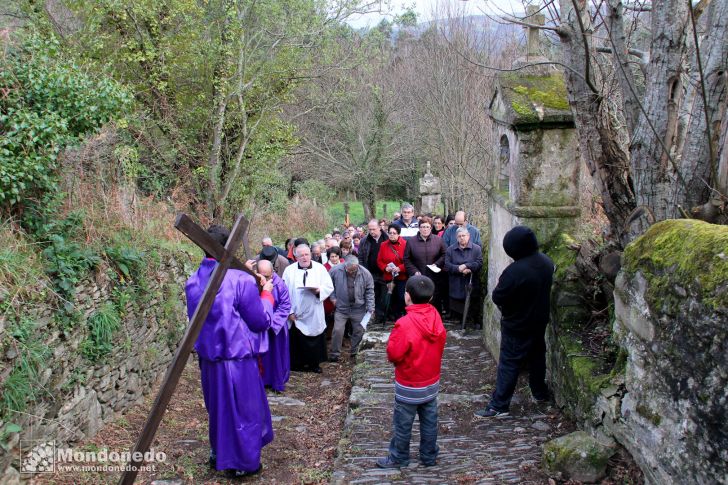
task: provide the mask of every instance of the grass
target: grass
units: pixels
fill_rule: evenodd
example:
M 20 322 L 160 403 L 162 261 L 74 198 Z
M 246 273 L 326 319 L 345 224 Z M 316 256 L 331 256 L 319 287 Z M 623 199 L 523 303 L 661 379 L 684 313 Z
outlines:
M 398 212 L 404 200 L 382 200 L 376 202 L 376 217 L 379 219 L 384 218 L 390 221 L 394 212 Z M 344 223 L 345 219 L 344 201 L 336 201 L 327 208 L 327 214 L 330 220 L 336 225 Z M 360 201 L 349 201 L 349 210 L 350 222 L 357 225 L 366 225 L 363 206 Z M 444 210 L 441 205 L 440 214 Z M 386 212 L 384 207 L 386 204 Z

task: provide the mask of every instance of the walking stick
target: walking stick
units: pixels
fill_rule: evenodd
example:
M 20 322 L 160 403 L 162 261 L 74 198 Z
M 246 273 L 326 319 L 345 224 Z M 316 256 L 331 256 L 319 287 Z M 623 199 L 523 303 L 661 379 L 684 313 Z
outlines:
M 473 273 L 471 272 L 468 284 L 466 286 L 466 297 L 464 305 L 461 329 L 465 330 L 466 321 L 469 308 L 471 295 L 472 291 L 472 281 Z

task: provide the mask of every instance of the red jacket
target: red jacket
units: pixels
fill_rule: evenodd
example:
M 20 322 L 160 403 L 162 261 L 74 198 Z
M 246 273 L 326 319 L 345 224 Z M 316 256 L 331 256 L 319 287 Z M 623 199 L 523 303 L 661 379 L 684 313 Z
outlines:
M 438 311 L 430 303 L 424 304 L 413 304 L 406 307 L 407 314 L 396 322 L 390 335 L 387 347 L 387 359 L 395 365 L 395 379 L 399 384 L 410 387 L 425 387 L 433 384 L 440 379 L 442 357 L 446 339 L 446 332 Z
M 403 259 L 406 246 L 406 241 L 404 237 L 399 237 L 398 241 L 394 244 L 389 240 L 384 241 L 380 246 L 377 261 L 377 265 L 382 272 L 384 281 L 392 281 L 392 273 L 387 272 L 385 268 L 389 262 L 391 262 L 398 266 L 399 272 L 397 279 L 402 281 L 407 279 L 407 275 Z

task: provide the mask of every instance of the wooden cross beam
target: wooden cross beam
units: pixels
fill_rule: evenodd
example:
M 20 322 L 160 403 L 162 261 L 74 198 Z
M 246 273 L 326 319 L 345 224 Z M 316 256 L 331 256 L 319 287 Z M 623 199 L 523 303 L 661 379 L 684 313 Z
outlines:
M 248 222 L 241 214 L 237 219 L 224 248 L 185 214 L 180 214 L 175 221 L 175 227 L 206 252 L 217 260 L 218 264 L 211 275 L 206 288 L 169 367 L 141 434 L 132 450 L 131 459 L 120 481 L 120 485 L 132 485 L 138 473 L 139 467 L 143 461 L 134 459 L 134 457 L 142 457 L 149 449 L 180 378 L 194 344 L 210 311 L 228 268 L 241 270 L 252 275 L 258 280 L 257 275 L 244 266 L 234 255 L 242 243 L 242 238 L 248 227 Z

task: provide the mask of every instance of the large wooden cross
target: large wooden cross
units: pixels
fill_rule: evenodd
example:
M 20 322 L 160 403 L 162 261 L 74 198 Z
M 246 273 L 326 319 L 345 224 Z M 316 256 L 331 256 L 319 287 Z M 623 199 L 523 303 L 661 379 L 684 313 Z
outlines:
M 248 222 L 241 214 L 237 219 L 224 248 L 185 214 L 180 214 L 173 225 L 208 254 L 215 258 L 218 262 L 209 280 L 205 290 L 171 363 L 167 370 L 165 377 L 141 434 L 132 450 L 131 459 L 120 481 L 120 485 L 132 485 L 138 473 L 139 467 L 144 460 L 134 460 L 134 457 L 142 457 L 149 449 L 186 364 L 192 349 L 213 304 L 218 290 L 229 268 L 245 271 L 257 278 L 255 274 L 234 256 L 241 244 L 248 227 Z

